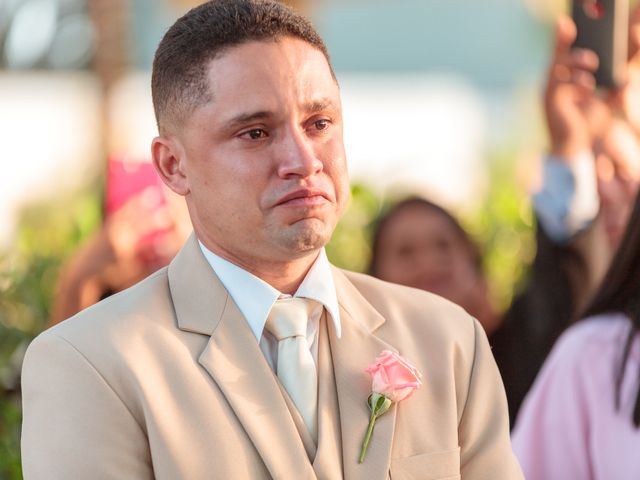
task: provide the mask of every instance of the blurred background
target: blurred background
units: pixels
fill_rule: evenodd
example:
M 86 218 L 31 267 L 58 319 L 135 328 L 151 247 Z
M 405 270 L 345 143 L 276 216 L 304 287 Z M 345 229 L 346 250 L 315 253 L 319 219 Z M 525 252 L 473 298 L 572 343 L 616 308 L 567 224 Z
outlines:
M 550 47 L 553 19 L 568 8 L 566 0 L 293 0 L 286 2 L 310 16 L 327 43 L 341 85 L 345 119 L 345 135 L 354 199 L 327 252 L 338 266 L 363 271 L 369 261 L 369 238 L 372 221 L 388 202 L 410 193 L 426 195 L 456 212 L 487 253 L 485 259 L 496 303 L 506 306 L 532 253 L 532 218 L 529 196 L 537 181 L 538 166 L 546 145 L 540 98 Z M 150 68 L 155 48 L 165 30 L 182 13 L 201 2 L 190 0 L 0 0 L 0 146 L 6 171 L 0 181 L 0 479 L 21 478 L 19 462 L 19 369 L 26 345 L 47 324 L 60 265 L 99 228 L 103 218 L 107 157 L 137 162 L 148 162 L 150 140 L 156 133 L 150 94 Z

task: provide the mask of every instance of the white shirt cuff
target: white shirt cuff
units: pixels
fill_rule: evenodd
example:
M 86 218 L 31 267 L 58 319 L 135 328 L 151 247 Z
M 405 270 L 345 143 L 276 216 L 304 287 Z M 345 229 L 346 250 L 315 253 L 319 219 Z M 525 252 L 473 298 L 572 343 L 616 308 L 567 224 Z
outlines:
M 592 152 L 584 151 L 577 155 L 570 163 L 550 155 L 544 160 L 542 189 L 534 195 L 533 202 L 539 221 L 547 234 L 554 240 L 558 242 L 565 242 L 576 234 L 590 225 L 597 216 L 599 209 L 599 200 L 595 167 L 595 162 Z

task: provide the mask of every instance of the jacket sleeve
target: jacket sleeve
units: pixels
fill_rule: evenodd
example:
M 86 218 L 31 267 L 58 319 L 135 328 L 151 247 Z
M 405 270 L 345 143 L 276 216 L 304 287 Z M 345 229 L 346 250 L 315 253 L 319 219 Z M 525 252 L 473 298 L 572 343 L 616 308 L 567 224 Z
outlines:
M 26 480 L 107 479 L 153 479 L 153 474 L 147 437 L 142 427 L 135 419 L 127 407 L 101 375 L 77 349 L 65 339 L 49 331 L 37 337 L 28 349 L 23 366 L 22 380 L 23 403 L 22 450 L 23 475 Z
M 474 346 L 473 358 L 467 381 L 468 383 L 458 430 L 461 460 L 461 477 L 477 480 L 515 480 L 524 478 L 519 465 L 512 451 L 509 435 L 509 423 L 506 399 L 503 385 L 485 334 L 478 322 L 474 320 Z

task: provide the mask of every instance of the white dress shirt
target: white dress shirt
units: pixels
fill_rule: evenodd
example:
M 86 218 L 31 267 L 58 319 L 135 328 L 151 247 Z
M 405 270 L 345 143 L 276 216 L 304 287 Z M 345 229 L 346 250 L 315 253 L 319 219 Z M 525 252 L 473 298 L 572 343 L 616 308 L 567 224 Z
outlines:
M 290 296 L 280 292 L 276 289 L 251 273 L 213 253 L 200 242 L 200 247 L 206 259 L 247 321 L 270 366 L 274 372 L 277 361 L 277 340 L 264 328 L 271 309 L 277 299 Z M 320 320 L 324 307 L 332 321 L 338 339 L 341 334 L 341 327 L 337 297 L 330 265 L 323 248 L 302 283 L 293 296 L 318 301 L 317 307 L 309 317 L 307 325 L 307 340 L 314 360 L 317 366 L 319 329 Z

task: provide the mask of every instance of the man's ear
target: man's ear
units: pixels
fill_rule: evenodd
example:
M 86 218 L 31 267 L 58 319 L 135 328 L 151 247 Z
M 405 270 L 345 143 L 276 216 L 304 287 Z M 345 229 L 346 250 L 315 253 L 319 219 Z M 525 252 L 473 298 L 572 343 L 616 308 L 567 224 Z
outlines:
M 185 158 L 184 151 L 176 138 L 169 138 L 158 136 L 153 139 L 151 147 L 152 160 L 156 170 L 166 185 L 173 191 L 178 194 L 183 196 L 187 195 L 190 191 L 188 180 L 184 172 L 185 168 Z

